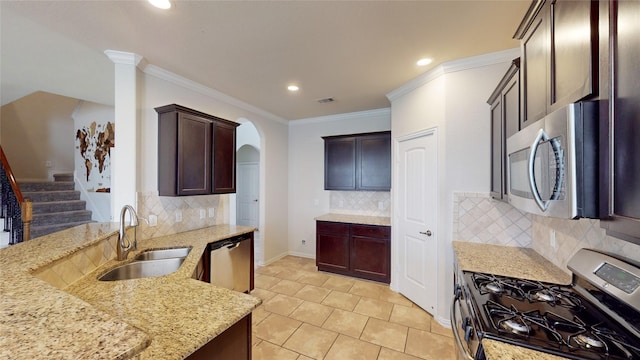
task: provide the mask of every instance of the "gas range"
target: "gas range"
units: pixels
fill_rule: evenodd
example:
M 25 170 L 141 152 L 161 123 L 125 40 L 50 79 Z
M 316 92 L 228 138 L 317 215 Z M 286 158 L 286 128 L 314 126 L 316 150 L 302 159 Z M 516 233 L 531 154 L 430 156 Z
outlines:
M 560 285 L 484 273 L 459 272 L 455 278 L 458 284 L 452 314 L 454 330 L 459 346 L 465 349 L 466 358 L 483 359 L 482 339 L 492 339 L 572 359 L 640 359 L 640 270 L 637 266 L 605 254 L 583 249 L 572 258 L 569 267 L 573 273 L 572 285 Z M 463 335 L 457 335 L 456 331 L 461 331 Z

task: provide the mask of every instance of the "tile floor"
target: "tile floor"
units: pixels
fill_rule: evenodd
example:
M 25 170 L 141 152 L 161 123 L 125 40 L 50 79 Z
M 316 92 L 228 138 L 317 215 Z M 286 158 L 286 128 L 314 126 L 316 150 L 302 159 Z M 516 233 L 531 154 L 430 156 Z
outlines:
M 451 330 L 440 325 L 426 312 L 401 295 L 383 284 L 316 271 L 315 260 L 288 256 L 267 266 L 256 268 L 255 289 L 251 294 L 262 299 L 264 303 L 253 312 L 253 359 L 303 360 L 308 359 L 341 360 L 370 360 L 454 359 L 454 346 Z

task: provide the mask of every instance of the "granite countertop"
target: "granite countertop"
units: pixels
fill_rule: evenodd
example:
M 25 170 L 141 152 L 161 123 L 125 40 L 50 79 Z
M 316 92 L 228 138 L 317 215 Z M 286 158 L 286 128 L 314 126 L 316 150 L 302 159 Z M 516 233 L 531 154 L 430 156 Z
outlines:
M 46 236 L 0 250 L 2 309 L 0 313 L 0 359 L 65 359 L 69 358 L 96 359 L 181 359 L 189 355 L 252 311 L 260 303 L 260 299 L 192 279 L 192 275 L 208 243 L 255 230 L 249 227 L 222 225 L 140 241 L 137 253 L 152 248 L 191 246 L 192 250 L 178 271 L 161 277 L 110 282 L 97 281 L 97 276 L 122 263 L 112 259 L 62 290 L 32 275 L 33 271 L 75 252 L 101 242 L 117 233 L 119 227 L 114 223 L 92 223 Z
M 372 216 L 329 213 L 315 218 L 315 220 L 320 221 L 336 222 L 369 225 L 387 226 L 391 226 L 391 222 L 390 217 Z
M 453 241 L 453 247 L 459 269 L 466 271 L 480 272 L 512 277 L 522 278 L 537 281 L 568 285 L 571 281 L 571 276 L 530 248 L 510 247 L 505 246 Z M 546 359 L 551 360 L 562 359 L 561 357 L 490 339 L 483 339 L 482 343 L 487 360 L 506 359 L 522 359 L 541 360 Z

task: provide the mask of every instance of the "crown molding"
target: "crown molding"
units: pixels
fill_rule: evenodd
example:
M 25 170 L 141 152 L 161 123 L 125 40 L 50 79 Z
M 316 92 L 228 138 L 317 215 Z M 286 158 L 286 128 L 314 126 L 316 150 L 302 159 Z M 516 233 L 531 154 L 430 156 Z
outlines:
M 143 59 L 143 57 L 137 54 L 129 52 L 118 51 L 114 50 L 105 50 L 104 53 L 110 60 L 116 64 L 132 65 L 137 66 Z
M 288 121 L 285 119 L 242 101 L 211 88 L 194 81 L 181 76 L 159 67 L 145 62 L 140 68 L 145 74 L 159 78 L 194 91 L 203 95 L 216 99 L 220 101 L 234 106 L 282 124 L 287 125 Z
M 380 109 L 368 110 L 364 111 L 345 113 L 316 117 L 300 119 L 289 122 L 289 126 L 293 126 L 327 122 L 340 121 L 344 121 L 363 118 L 369 118 L 375 116 L 391 116 L 391 108 L 382 108 Z
M 454 60 L 441 64 L 387 94 L 387 97 L 391 102 L 406 94 L 428 83 L 445 74 L 460 71 L 473 69 L 505 62 L 511 62 L 515 58 L 520 56 L 520 48 L 514 48 L 506 50 L 477 56 Z

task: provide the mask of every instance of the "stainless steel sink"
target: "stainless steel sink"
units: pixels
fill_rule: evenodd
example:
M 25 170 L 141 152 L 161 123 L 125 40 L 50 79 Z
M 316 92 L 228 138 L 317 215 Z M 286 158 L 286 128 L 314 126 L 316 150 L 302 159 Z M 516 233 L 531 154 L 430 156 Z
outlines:
M 141 261 L 135 261 L 115 268 L 98 278 L 99 281 L 111 281 L 133 279 L 141 278 L 156 277 L 170 274 L 178 270 L 184 261 L 185 257 L 181 257 L 177 258 L 173 258 Z
M 145 251 L 137 255 L 133 260 L 138 260 L 142 261 L 163 259 L 178 258 L 183 258 L 187 256 L 192 249 L 189 247 L 180 247 L 182 248 L 160 249 L 154 249 Z

